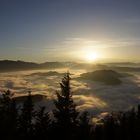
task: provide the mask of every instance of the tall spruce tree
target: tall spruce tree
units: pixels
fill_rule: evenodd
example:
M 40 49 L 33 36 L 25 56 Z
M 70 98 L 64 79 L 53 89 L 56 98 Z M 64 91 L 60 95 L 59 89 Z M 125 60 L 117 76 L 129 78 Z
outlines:
M 43 105 L 43 107 L 40 107 L 40 109 L 36 111 L 36 113 L 35 117 L 36 115 L 35 120 L 35 135 L 36 137 L 40 137 L 40 139 L 43 138 L 41 139 L 45 138 L 48 139 L 49 135 L 50 128 L 51 122 L 50 116 L 48 112 L 45 112 L 45 108 L 46 109 Z
M 92 128 L 90 122 L 90 118 L 88 112 L 86 112 L 86 111 L 82 113 L 79 118 L 79 130 L 80 134 L 79 132 L 79 137 L 80 139 L 89 140 L 91 137 Z
M 14 99 L 11 95 L 12 95 L 10 90 L 8 90 L 3 93 L 1 98 L 0 99 L 0 130 L 1 138 L 4 139 L 15 138 L 17 129 L 17 114 L 18 116 L 17 112 L 16 103 Z
M 79 114 L 76 110 L 76 106 L 73 101 L 72 96 L 70 85 L 70 78 L 69 73 L 67 73 L 62 80 L 61 84 L 60 82 L 61 92 L 56 92 L 57 98 L 54 102 L 55 104 L 56 109 L 53 112 L 56 122 L 57 133 L 60 133 L 57 135 L 63 136 L 61 135 L 65 136 L 67 135 L 67 139 L 73 138 L 75 134 L 74 133 L 76 132 L 77 118 L 78 114 Z
M 21 113 L 19 117 L 19 129 L 18 127 L 19 131 L 19 135 L 24 138 L 25 137 L 32 137 L 33 135 L 33 123 L 32 123 L 35 112 L 34 111 L 34 105 L 32 99 L 31 91 L 29 91 L 28 94 L 27 98 L 23 104 L 23 106 L 21 110 Z

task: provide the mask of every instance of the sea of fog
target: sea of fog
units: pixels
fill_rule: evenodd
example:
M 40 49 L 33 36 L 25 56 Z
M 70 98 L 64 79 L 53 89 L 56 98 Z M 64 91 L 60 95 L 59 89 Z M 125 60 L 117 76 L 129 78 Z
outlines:
M 130 72 L 135 76 L 133 76 L 128 77 L 120 79 L 124 82 L 120 85 L 116 85 L 112 86 L 110 85 L 106 85 L 102 83 L 89 80 L 81 79 L 76 78 L 81 74 L 86 72 L 86 70 L 70 70 L 71 76 L 71 89 L 75 103 L 77 104 L 77 109 L 80 111 L 88 111 L 92 114 L 98 114 L 102 112 L 115 111 L 120 111 L 127 110 L 139 104 L 140 104 L 140 73 L 136 72 L 134 73 Z M 56 96 L 55 95 L 56 91 L 60 91 L 60 88 L 59 83 L 60 83 L 63 76 L 67 71 L 67 69 L 54 69 L 55 73 L 53 75 L 50 71 L 52 70 L 36 70 L 24 71 L 16 72 L 0 73 L 0 89 L 1 93 L 5 90 L 10 89 L 14 95 L 15 96 L 22 96 L 27 95 L 28 91 L 31 90 L 33 95 L 34 94 L 39 94 L 47 96 L 41 100 L 36 101 L 36 105 L 45 105 L 49 111 L 53 108 L 54 108 L 53 101 Z

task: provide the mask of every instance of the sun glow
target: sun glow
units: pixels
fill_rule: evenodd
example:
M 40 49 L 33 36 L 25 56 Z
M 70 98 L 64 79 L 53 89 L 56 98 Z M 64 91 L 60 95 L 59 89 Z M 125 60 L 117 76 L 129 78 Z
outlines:
M 87 54 L 86 52 L 85 58 L 87 61 L 92 62 L 97 60 L 98 58 L 98 57 L 97 53 L 93 52 L 88 52 Z

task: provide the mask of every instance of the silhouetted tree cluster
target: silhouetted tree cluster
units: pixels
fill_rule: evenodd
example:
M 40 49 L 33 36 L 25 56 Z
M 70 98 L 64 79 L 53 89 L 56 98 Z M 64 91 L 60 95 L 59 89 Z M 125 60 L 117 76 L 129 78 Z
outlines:
M 94 139 L 103 140 L 103 139 L 108 140 L 112 140 L 110 139 L 117 140 L 136 140 L 140 139 L 140 105 L 138 105 L 137 109 L 134 109 L 134 108 L 127 112 L 119 112 L 111 113 L 105 117 L 101 120 L 100 121 L 100 125 L 96 125 L 95 129 L 94 130 Z
M 73 100 L 70 85 L 70 77 L 68 72 L 60 84 L 61 90 L 60 92 L 56 92 L 56 98 L 54 102 L 56 108 L 51 112 L 47 112 L 45 107 L 43 106 L 38 109 L 39 110 L 35 109 L 34 104 L 32 100 L 32 96 L 30 90 L 26 99 L 22 105 L 17 104 L 15 98 L 11 97 L 11 92 L 8 90 L 1 95 L 0 102 L 0 139 L 4 140 L 19 139 L 41 139 L 50 140 L 54 139 L 69 140 L 136 140 L 140 139 L 140 106 L 138 106 L 138 109 L 133 109 L 127 112 L 115 112 L 109 114 L 105 117 L 96 123 L 90 123 L 91 119 L 90 115 L 86 112 L 80 113 L 76 110 L 76 106 Z

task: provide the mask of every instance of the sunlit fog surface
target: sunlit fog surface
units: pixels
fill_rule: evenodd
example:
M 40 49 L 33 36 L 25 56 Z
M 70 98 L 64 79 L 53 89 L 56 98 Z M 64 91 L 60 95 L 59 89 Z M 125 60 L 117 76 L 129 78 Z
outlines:
M 77 109 L 81 111 L 88 111 L 93 114 L 97 114 L 103 112 L 114 111 L 118 111 L 130 109 L 133 106 L 135 106 L 140 103 L 140 73 L 130 73 L 134 75 L 134 76 L 127 77 L 120 79 L 124 82 L 120 85 L 106 85 L 102 83 L 86 79 L 78 79 L 82 73 L 86 73 L 86 70 L 80 69 L 82 70 L 70 70 L 71 75 L 71 89 L 75 103 L 77 104 Z M 47 105 L 45 106 L 49 108 L 47 109 L 51 109 L 54 107 L 53 102 L 54 97 L 55 99 L 55 94 L 56 90 L 60 92 L 60 88 L 59 84 L 61 80 L 67 71 L 67 69 L 57 69 L 53 70 L 40 70 L 24 71 L 16 72 L 0 73 L 0 88 L 1 92 L 5 90 L 10 89 L 14 95 L 15 96 L 22 96 L 27 95 L 28 91 L 31 90 L 33 95 L 34 94 L 39 94 L 47 96 L 41 100 L 37 101 L 36 100 L 36 104 Z

